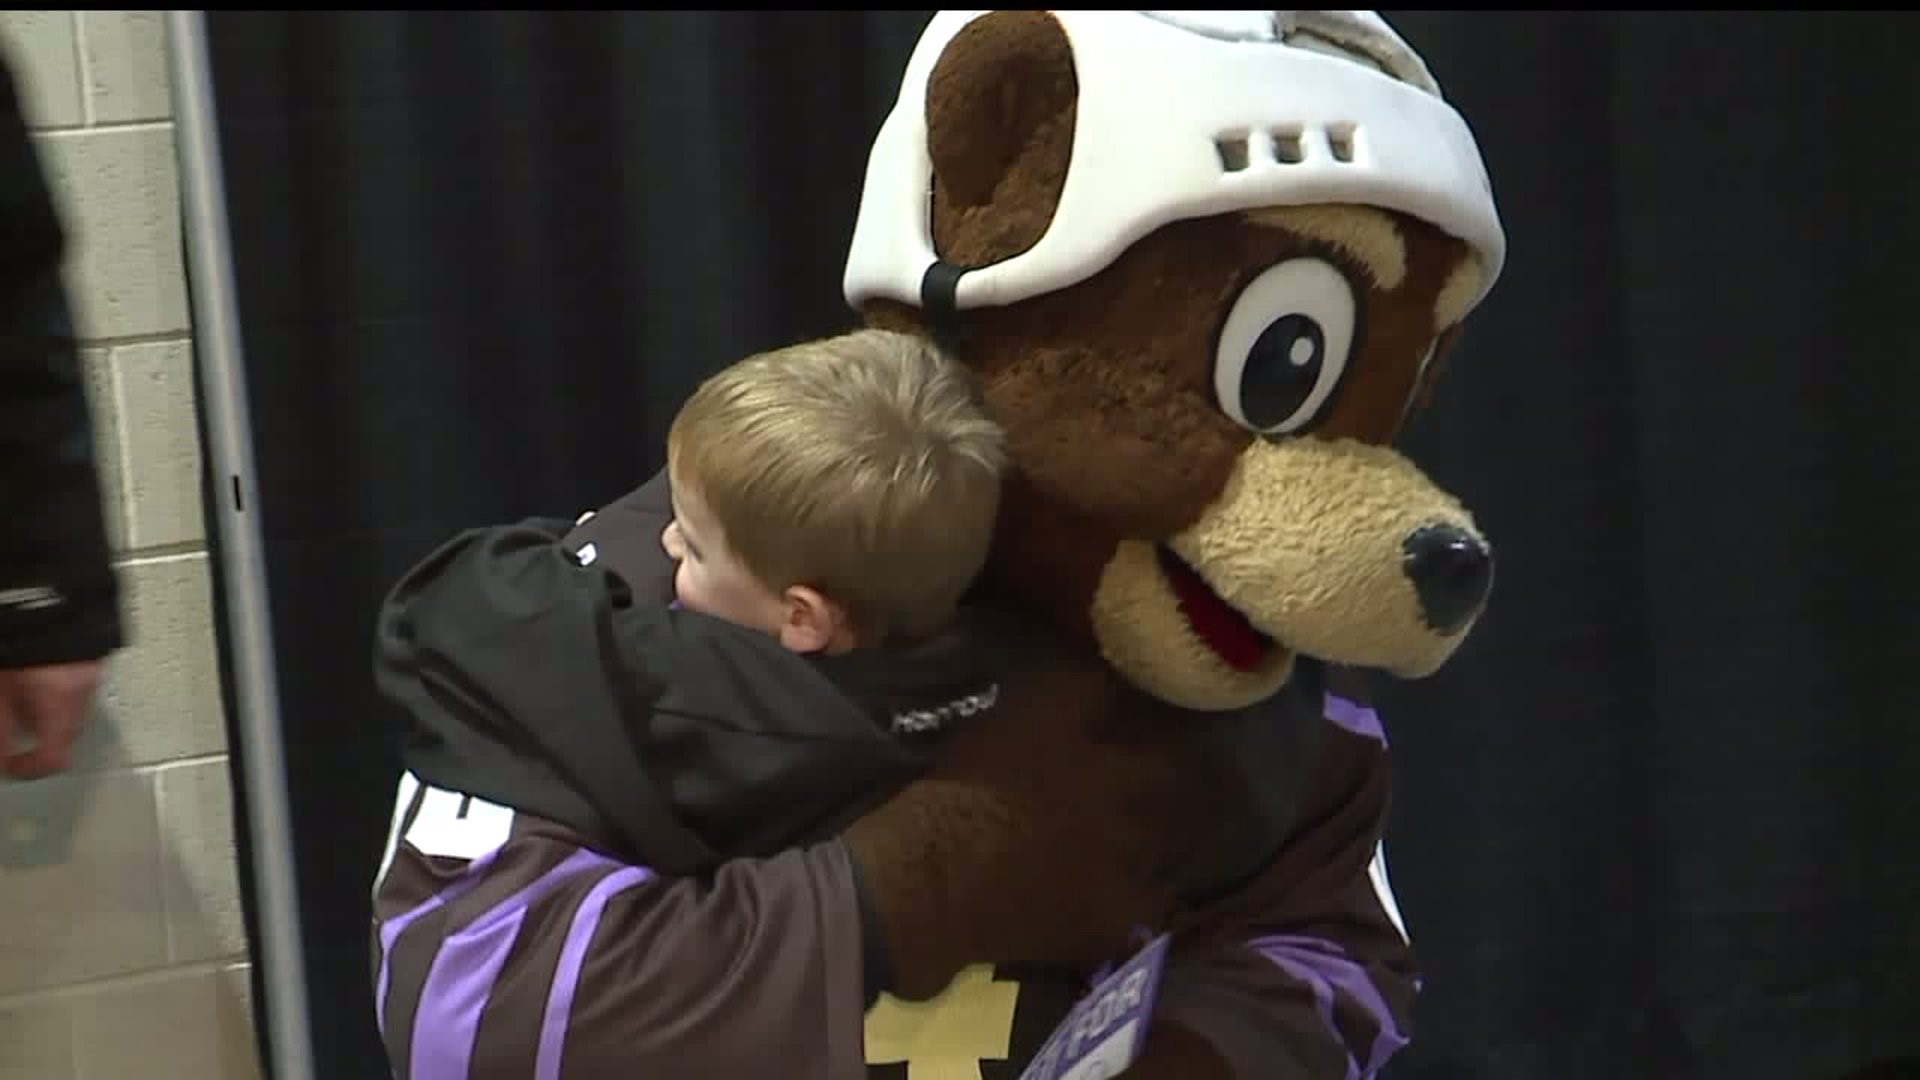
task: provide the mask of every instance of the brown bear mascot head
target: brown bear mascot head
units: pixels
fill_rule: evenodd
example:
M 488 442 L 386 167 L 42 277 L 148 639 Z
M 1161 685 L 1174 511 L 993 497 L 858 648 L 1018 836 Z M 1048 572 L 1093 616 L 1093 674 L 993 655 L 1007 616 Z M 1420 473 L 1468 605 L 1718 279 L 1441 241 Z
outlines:
M 1389 446 L 1434 376 L 1464 317 L 1486 293 L 1502 265 L 1504 241 L 1475 141 L 1418 59 L 1380 20 L 1366 12 L 1003 12 L 939 14 L 912 57 L 899 103 L 875 143 L 844 286 L 870 323 L 938 334 L 981 376 L 992 408 L 1009 430 L 1017 466 L 989 586 L 1012 604 L 1038 608 L 1093 645 L 1132 683 L 1164 701 L 1197 711 L 1241 707 L 1274 694 L 1299 655 L 1417 677 L 1439 668 L 1467 634 L 1489 591 L 1493 557 L 1468 513 Z

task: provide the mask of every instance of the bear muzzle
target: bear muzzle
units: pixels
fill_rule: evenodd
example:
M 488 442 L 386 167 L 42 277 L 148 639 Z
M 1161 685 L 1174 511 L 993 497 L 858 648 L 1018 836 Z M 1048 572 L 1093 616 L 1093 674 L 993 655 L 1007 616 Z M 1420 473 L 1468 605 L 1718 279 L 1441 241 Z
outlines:
M 1094 630 L 1109 661 L 1144 690 L 1179 706 L 1207 710 L 1239 708 L 1269 696 L 1283 686 L 1295 654 L 1417 678 L 1438 670 L 1465 639 L 1486 605 L 1493 581 L 1494 553 L 1463 506 L 1392 449 L 1355 442 L 1300 438 L 1249 444 L 1221 493 L 1193 525 L 1163 542 L 1123 541 L 1105 569 L 1091 607 Z

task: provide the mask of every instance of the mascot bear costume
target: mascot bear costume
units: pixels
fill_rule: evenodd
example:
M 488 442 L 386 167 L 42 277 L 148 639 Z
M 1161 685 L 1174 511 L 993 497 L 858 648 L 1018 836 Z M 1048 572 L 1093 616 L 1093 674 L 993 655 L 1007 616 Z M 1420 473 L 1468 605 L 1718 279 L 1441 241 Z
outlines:
M 412 717 L 392 839 L 375 889 L 374 976 L 381 1029 L 400 1080 L 576 1080 L 620 1076 L 946 1080 L 1030 1077 L 1332 1080 L 1373 1075 L 1406 1040 L 1416 979 L 1378 849 L 1389 792 L 1388 749 L 1356 673 L 1425 676 L 1447 660 L 1483 609 L 1493 556 L 1468 513 L 1390 446 L 1503 263 L 1504 239 L 1475 140 L 1416 55 L 1372 12 L 941 12 L 927 27 L 873 150 L 843 285 L 867 324 L 933 336 L 976 373 L 1014 454 L 996 548 L 971 604 L 1006 619 L 1002 704 L 969 717 L 908 775 L 868 776 L 880 789 L 804 842 L 707 865 L 663 797 L 603 773 L 623 737 L 621 694 L 598 665 L 633 594 L 661 596 L 672 578 L 656 539 L 669 514 L 663 476 L 586 519 L 474 531 L 412 573 L 383 610 L 377 666 L 383 690 Z M 444 585 L 451 571 L 516 544 L 531 560 L 482 584 Z M 516 589 L 543 575 L 563 577 L 577 604 L 526 603 Z M 489 671 L 548 671 L 537 689 Z

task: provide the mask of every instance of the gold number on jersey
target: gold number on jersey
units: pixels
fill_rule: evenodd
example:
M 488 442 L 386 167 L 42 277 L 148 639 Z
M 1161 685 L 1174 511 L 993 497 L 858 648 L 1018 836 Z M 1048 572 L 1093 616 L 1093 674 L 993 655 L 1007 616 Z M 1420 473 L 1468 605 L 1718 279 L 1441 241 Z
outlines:
M 922 1002 L 908 1002 L 883 994 L 868 1012 L 864 1026 L 867 1064 L 907 1063 L 909 1080 L 982 1080 L 979 1062 L 983 1059 L 1004 1059 L 1009 1055 L 1019 991 L 1018 983 L 994 981 L 992 966 L 976 965 L 964 969 L 940 995 Z

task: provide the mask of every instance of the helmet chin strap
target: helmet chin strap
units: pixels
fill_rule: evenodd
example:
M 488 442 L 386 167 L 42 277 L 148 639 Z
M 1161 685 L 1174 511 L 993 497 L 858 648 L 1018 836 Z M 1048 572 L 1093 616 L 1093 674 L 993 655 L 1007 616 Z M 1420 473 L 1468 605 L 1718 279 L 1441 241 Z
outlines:
M 929 328 L 937 344 L 957 360 L 967 336 L 968 328 L 957 307 L 957 288 L 962 277 L 969 269 L 937 259 L 926 270 L 920 286 L 921 307 L 927 319 Z

